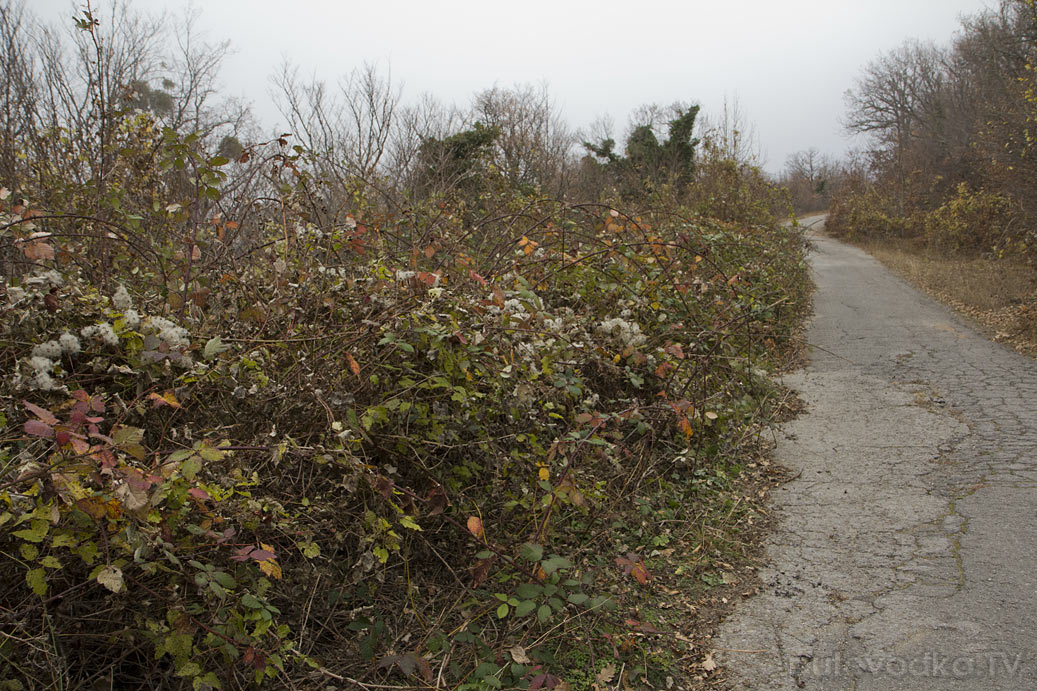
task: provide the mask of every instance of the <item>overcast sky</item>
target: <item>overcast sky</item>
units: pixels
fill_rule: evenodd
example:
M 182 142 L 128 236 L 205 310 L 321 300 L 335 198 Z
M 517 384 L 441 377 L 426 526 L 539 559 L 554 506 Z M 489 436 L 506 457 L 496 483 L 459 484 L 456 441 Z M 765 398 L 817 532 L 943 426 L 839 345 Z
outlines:
M 467 106 L 474 92 L 494 86 L 545 82 L 572 127 L 587 127 L 597 116 L 611 115 L 621 135 L 631 110 L 646 103 L 698 102 L 706 113 L 719 114 L 725 100 L 735 100 L 756 129 L 766 169 L 777 173 L 790 153 L 812 147 L 840 156 L 853 144 L 842 133 L 843 94 L 866 63 L 910 38 L 948 43 L 960 25 L 959 18 L 996 5 L 996 0 L 689 0 L 685 1 L 537 0 L 364 0 L 212 0 L 200 4 L 202 27 L 210 40 L 230 39 L 235 52 L 224 65 L 223 80 L 227 92 L 248 98 L 268 128 L 276 128 L 276 112 L 269 103 L 269 78 L 285 56 L 303 72 L 332 81 L 368 60 L 391 68 L 393 79 L 403 84 L 405 101 L 429 91 L 443 101 Z M 68 0 L 28 0 L 28 7 L 45 19 L 67 19 L 81 3 Z M 188 0 L 136 0 L 129 3 L 145 12 L 186 9 Z

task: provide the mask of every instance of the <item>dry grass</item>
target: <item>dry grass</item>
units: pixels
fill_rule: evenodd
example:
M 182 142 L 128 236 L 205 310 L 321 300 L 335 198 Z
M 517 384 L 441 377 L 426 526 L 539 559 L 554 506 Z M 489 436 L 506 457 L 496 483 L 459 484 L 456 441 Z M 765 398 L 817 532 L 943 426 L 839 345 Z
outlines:
M 978 322 L 994 340 L 1010 346 L 1020 352 L 1037 358 L 1037 269 L 1022 262 L 1008 260 L 996 261 L 980 257 L 957 257 L 944 255 L 920 248 L 910 241 L 878 240 L 870 239 L 855 243 L 893 271 L 930 295 Z

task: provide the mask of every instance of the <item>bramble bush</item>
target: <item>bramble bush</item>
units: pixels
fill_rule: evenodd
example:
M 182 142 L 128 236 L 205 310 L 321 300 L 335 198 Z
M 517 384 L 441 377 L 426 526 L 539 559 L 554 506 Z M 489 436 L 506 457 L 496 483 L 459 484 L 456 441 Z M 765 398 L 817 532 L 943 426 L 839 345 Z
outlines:
M 4 192 L 0 208 L 0 556 L 9 575 L 0 588 L 1 654 L 9 688 L 145 685 L 196 689 L 392 681 L 463 688 L 555 688 L 565 674 L 554 649 L 568 631 L 616 632 L 626 621 L 604 584 L 613 570 L 647 588 L 650 573 L 639 552 L 608 560 L 608 525 L 660 482 L 694 485 L 704 469 L 722 464 L 756 427 L 771 386 L 766 377 L 803 311 L 806 280 L 801 233 L 753 212 L 759 223 L 735 223 L 668 210 L 632 214 L 604 205 L 547 200 L 501 189 L 472 202 L 433 197 L 392 215 L 359 198 L 351 214 L 331 225 L 315 226 L 304 211 L 322 184 L 303 172 L 304 152 L 282 139 L 248 150 L 237 163 L 204 154 L 199 142 L 135 117 L 125 125 L 121 163 L 136 165 L 138 151 L 149 149 L 158 167 L 141 188 L 111 186 L 104 196 L 66 184 L 59 196 L 69 207 L 36 208 L 29 191 Z M 228 168 L 260 160 L 271 195 L 230 205 L 224 198 Z

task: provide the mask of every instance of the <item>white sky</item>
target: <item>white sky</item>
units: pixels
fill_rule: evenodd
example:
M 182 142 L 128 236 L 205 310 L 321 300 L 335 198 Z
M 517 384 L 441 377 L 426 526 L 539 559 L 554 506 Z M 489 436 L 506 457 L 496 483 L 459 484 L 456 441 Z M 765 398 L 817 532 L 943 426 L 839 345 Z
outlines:
M 212 0 L 197 4 L 208 40 L 230 39 L 235 52 L 224 65 L 223 82 L 228 93 L 251 99 L 265 126 L 276 128 L 276 112 L 269 102 L 269 78 L 285 56 L 306 75 L 312 74 L 331 82 L 367 60 L 391 68 L 393 79 L 403 84 L 405 102 L 427 91 L 447 103 L 467 105 L 474 92 L 491 87 L 545 81 L 571 127 L 586 127 L 599 115 L 611 115 L 621 136 L 631 110 L 645 103 L 699 102 L 705 113 L 719 114 L 725 99 L 737 100 L 744 115 L 755 126 L 767 170 L 778 172 L 790 153 L 812 147 L 839 156 L 852 144 L 842 135 L 843 94 L 866 63 L 910 38 L 948 43 L 960 25 L 959 17 L 996 5 L 996 0 L 593 0 L 418 0 Z M 68 19 L 81 3 L 68 0 L 26 0 L 29 8 L 44 19 Z M 187 0 L 137 0 L 131 4 L 144 12 L 186 9 Z

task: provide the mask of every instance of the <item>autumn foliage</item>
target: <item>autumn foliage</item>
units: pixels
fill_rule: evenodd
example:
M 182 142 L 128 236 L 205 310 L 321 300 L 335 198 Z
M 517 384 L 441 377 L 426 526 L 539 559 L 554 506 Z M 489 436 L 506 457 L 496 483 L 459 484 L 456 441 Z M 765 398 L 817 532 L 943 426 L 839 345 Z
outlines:
M 659 496 L 706 503 L 742 447 L 758 432 L 773 386 L 768 380 L 804 308 L 805 275 L 802 236 L 767 214 L 770 201 L 752 205 L 754 222 L 697 215 L 675 204 L 633 212 L 605 203 L 546 198 L 485 168 L 480 186 L 413 200 L 375 201 L 365 180 L 348 181 L 334 213 L 319 204 L 335 181 L 320 177 L 316 154 L 287 135 L 244 147 L 233 161 L 216 150 L 216 142 L 169 127 L 153 114 L 135 108 L 116 114 L 108 180 L 23 176 L 0 193 L 0 552 L 8 576 L 0 586 L 2 675 L 28 688 L 154 685 L 171 688 L 318 687 L 361 683 L 476 688 L 557 688 L 575 663 L 556 652 L 562 640 L 605 646 L 616 663 L 636 655 L 636 638 L 660 631 L 628 609 L 611 584 L 644 591 L 655 586 L 651 550 L 669 540 L 640 517 Z

